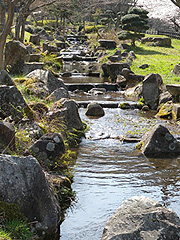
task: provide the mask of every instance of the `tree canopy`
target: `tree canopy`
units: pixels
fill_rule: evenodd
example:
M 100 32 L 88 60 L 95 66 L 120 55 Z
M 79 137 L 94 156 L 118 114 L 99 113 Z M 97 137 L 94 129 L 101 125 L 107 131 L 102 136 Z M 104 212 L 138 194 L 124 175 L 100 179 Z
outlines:
M 143 37 L 144 36 L 143 32 L 149 28 L 147 24 L 148 24 L 148 15 L 147 17 L 148 11 L 146 11 L 146 10 L 134 7 L 135 8 L 131 8 L 128 12 L 128 14 L 124 15 L 121 19 L 121 28 L 124 30 L 118 33 L 118 38 L 121 40 L 125 40 L 130 39 L 133 46 L 135 45 L 135 41 Z

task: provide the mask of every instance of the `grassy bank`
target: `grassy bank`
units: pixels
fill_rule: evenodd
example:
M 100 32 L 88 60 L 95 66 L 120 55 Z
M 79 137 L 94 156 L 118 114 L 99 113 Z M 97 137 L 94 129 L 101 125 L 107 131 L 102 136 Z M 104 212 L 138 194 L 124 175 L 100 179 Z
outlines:
M 173 71 L 174 66 L 180 62 L 180 40 L 174 39 L 172 39 L 172 48 L 158 47 L 149 46 L 138 42 L 136 47 L 132 49 L 135 53 L 137 57 L 138 58 L 133 61 L 131 68 L 136 74 L 139 74 L 146 75 L 150 73 L 156 73 L 160 74 L 163 79 L 164 84 L 171 83 L 178 83 L 180 82 L 180 78 L 171 72 Z M 149 68 L 143 70 L 138 67 L 143 64 L 149 64 Z
M 149 46 L 146 44 L 141 44 L 143 43 L 137 41 L 136 43 L 136 47 L 130 49 L 135 52 L 137 58 L 131 63 L 131 70 L 135 72 L 135 74 L 146 75 L 150 73 L 156 73 L 160 74 L 163 79 L 164 84 L 171 83 L 178 83 L 180 82 L 180 78 L 171 72 L 173 71 L 174 66 L 180 62 L 180 40 L 174 39 L 172 39 L 172 48 L 160 47 Z M 118 50 L 119 50 L 123 51 L 119 48 L 116 49 L 112 50 L 108 50 L 106 51 L 106 55 L 101 58 L 101 62 L 103 63 L 108 61 L 108 56 L 112 55 Z M 149 66 L 148 68 L 144 69 L 140 69 L 139 66 L 143 64 L 148 64 Z M 145 36 L 150 36 L 152 37 L 154 35 L 147 35 Z M 161 37 L 157 35 L 153 37 Z M 119 41 L 117 45 L 121 43 L 123 43 Z

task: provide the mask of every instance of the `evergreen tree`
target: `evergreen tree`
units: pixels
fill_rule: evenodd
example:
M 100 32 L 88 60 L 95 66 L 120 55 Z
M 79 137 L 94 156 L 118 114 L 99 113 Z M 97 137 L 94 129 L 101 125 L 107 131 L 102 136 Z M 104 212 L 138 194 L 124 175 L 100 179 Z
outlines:
M 148 15 L 147 17 L 148 11 L 146 11 L 146 10 L 134 7 L 135 8 L 131 8 L 126 15 L 121 18 L 121 28 L 124 30 L 118 33 L 118 38 L 121 40 L 125 40 L 130 39 L 131 41 L 131 45 L 134 46 L 135 46 L 135 41 L 142 38 L 144 36 L 143 32 L 149 28 L 147 24 L 148 24 Z

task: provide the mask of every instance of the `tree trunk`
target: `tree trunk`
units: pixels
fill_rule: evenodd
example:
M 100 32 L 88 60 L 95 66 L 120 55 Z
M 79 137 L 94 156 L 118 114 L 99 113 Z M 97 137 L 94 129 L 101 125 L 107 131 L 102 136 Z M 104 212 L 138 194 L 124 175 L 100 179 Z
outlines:
M 3 30 L 4 25 L 5 27 L 5 15 L 6 11 L 5 7 L 1 1 L 0 2 L 0 34 Z
M 26 19 L 23 19 L 21 26 L 21 30 L 20 39 L 19 38 L 20 42 L 24 43 L 22 42 L 24 42 L 25 30 L 25 25 Z
M 11 29 L 12 24 L 14 16 L 14 2 L 12 2 L 9 0 L 7 1 L 8 9 L 8 17 L 5 24 L 2 32 L 0 36 L 0 71 L 4 69 L 4 49 L 6 42 L 7 36 L 9 33 Z
M 21 16 L 18 16 L 16 20 L 15 31 L 15 40 L 19 40 L 20 36 L 21 22 Z
M 4 51 L 5 41 L 0 41 L 0 71 L 4 69 L 4 57 L 3 59 Z

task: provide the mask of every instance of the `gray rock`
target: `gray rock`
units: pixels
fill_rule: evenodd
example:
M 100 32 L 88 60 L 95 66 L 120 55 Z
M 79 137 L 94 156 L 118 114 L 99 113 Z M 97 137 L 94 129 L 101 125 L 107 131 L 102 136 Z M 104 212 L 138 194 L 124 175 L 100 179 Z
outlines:
M 39 62 L 41 55 L 39 54 L 30 54 L 29 57 L 28 61 L 31 62 Z
M 141 69 L 145 69 L 149 67 L 149 64 L 143 64 L 138 67 Z
M 35 45 L 40 45 L 40 38 L 39 34 L 32 34 L 30 37 L 29 43 L 30 42 L 31 42 Z
M 61 99 L 60 102 L 62 104 L 60 110 L 62 109 L 66 110 L 64 112 L 65 123 L 66 122 L 68 129 L 73 129 L 73 128 L 77 130 L 82 130 L 83 128 L 83 124 L 79 115 L 78 108 L 78 107 L 77 103 L 73 100 Z
M 142 38 L 141 41 L 142 43 L 146 43 L 150 42 L 152 44 L 150 45 L 156 46 L 167 47 L 171 47 L 171 38 L 165 37 L 144 37 L 146 38 Z
M 122 49 L 125 50 L 131 50 L 131 46 L 127 44 L 121 44 L 117 47 Z
M 150 111 L 149 106 L 145 105 L 141 107 L 143 108 L 140 110 L 145 111 L 149 111 L 149 109 Z
M 141 149 L 144 154 L 149 157 L 171 157 L 180 153 L 180 145 L 167 128 L 161 125 L 157 125 L 154 127 L 142 137 L 142 147 Z
M 97 103 L 91 103 L 89 104 L 88 105 L 86 111 L 85 115 L 86 114 L 88 116 L 102 117 L 106 114 L 105 113 L 102 107 Z
M 76 129 L 77 130 L 82 130 L 83 128 L 83 124 L 79 115 L 78 108 L 78 104 L 73 100 L 61 99 L 60 101 L 56 102 L 54 106 L 53 107 L 53 112 L 49 112 L 49 114 L 48 115 L 50 120 L 54 120 L 55 118 L 58 122 L 58 120 L 66 124 L 67 128 L 70 130 Z
M 0 86 L 0 117 L 5 118 L 11 116 L 14 121 L 18 121 L 23 118 L 26 114 L 25 114 L 29 108 L 24 99 L 21 93 L 17 88 L 16 86 L 7 86 L 4 85 Z
M 174 104 L 173 107 L 172 111 L 173 119 L 176 120 L 180 118 L 180 104 Z
M 55 35 L 55 39 L 62 42 L 65 42 L 65 40 L 63 36 L 62 36 L 57 33 Z
M 41 236 L 41 239 L 57 239 L 58 234 L 59 230 L 60 218 L 60 210 L 59 205 L 46 179 L 43 171 L 37 160 L 33 156 L 23 157 L 18 157 L 7 155 L 2 154 L 0 157 L 0 200 L 11 203 L 15 203 L 19 206 L 21 213 L 23 213 L 28 220 L 28 222 L 33 222 L 32 227 L 36 230 L 37 234 Z
M 56 159 L 61 157 L 65 152 L 65 146 L 62 138 L 60 134 L 56 133 L 49 133 L 44 135 L 31 146 L 30 149 L 36 157 L 46 168 L 51 169 L 51 168 L 53 169 Z M 57 140 L 58 138 L 59 140 L 59 141 Z
M 151 110 L 152 109 L 157 109 L 158 105 L 160 92 L 160 88 L 162 84 L 162 79 L 160 75 L 158 74 L 153 74 L 153 73 L 146 76 L 143 82 L 142 89 L 142 95 L 144 99 L 145 104 L 149 106 Z
M 0 151 L 3 152 L 6 148 L 8 149 L 10 148 L 13 152 L 15 149 L 15 129 L 13 125 L 11 123 L 5 122 L 0 121 Z
M 55 101 L 55 102 L 60 100 L 62 98 L 69 98 L 69 94 L 67 90 L 65 88 L 61 87 L 62 88 L 59 88 L 55 90 L 49 95 L 47 99 L 52 100 L 50 101 Z
M 166 87 L 167 91 L 173 96 L 173 101 L 175 102 L 179 102 L 180 90 L 180 84 L 167 84 Z
M 89 91 L 87 92 L 90 94 L 97 95 L 101 95 L 106 93 L 106 89 L 104 88 L 93 88 Z
M 47 42 L 44 42 L 43 45 L 43 52 L 48 51 L 48 53 L 57 52 L 58 52 L 58 48 L 56 46 L 52 45 Z
M 108 49 L 115 49 L 116 47 L 116 42 L 113 40 L 112 40 L 101 39 L 98 41 L 100 45 L 100 47 Z
M 3 85 L 14 86 L 15 84 L 11 77 L 10 76 L 7 72 L 8 71 L 2 70 L 0 72 L 0 85 Z
M 116 212 L 110 219 L 106 224 L 103 233 L 101 240 L 158 240 L 162 239 L 171 240 L 179 240 L 180 234 L 180 220 L 176 214 L 172 210 L 162 206 L 161 204 L 149 198 L 142 196 L 137 196 L 129 199 L 123 202 Z
M 39 69 L 38 69 L 31 72 L 27 75 L 24 77 L 29 78 L 35 79 L 34 83 L 32 87 L 31 92 L 35 92 L 33 93 L 39 95 L 39 97 L 43 97 L 48 95 L 54 91 L 55 90 L 62 87 L 66 89 L 66 87 L 64 83 L 60 78 L 56 78 L 51 72 Z M 30 89 L 30 86 L 29 87 Z
M 108 57 L 108 59 L 112 62 L 117 62 L 121 60 L 121 51 L 115 51 L 117 52 L 113 55 Z
M 71 77 L 72 75 L 72 73 L 70 72 L 64 72 L 64 74 L 63 72 L 61 76 L 64 77 Z
M 130 51 L 128 54 L 127 58 L 131 60 L 133 60 L 137 58 L 134 52 L 135 51 Z
M 60 42 L 56 42 L 56 46 L 61 50 L 62 49 L 66 49 L 64 48 L 68 47 L 68 44 L 63 41 L 58 41 Z
M 164 92 L 159 95 L 159 106 L 162 104 L 172 100 L 172 95 L 167 91 Z
M 125 91 L 124 95 L 127 100 L 138 101 L 140 98 L 142 94 L 142 86 L 143 85 L 139 84 L 137 86 L 130 88 L 129 88 Z
M 175 66 L 173 70 L 173 73 L 179 76 L 180 76 L 180 64 L 178 64 L 176 65 Z
M 127 86 L 127 82 L 126 78 L 122 75 L 117 75 L 117 80 L 116 81 L 119 87 L 124 88 Z
M 112 81 L 116 81 L 117 77 L 117 75 L 122 75 L 122 70 L 125 68 L 131 69 L 130 68 L 129 64 L 125 63 L 106 63 L 102 65 L 102 69 L 104 73 L 105 78 L 106 77 L 109 77 L 109 75 Z
M 43 29 L 43 31 L 42 29 L 39 33 L 38 31 L 38 35 L 40 36 L 40 39 L 45 40 L 52 41 L 55 39 L 50 35 Z
M 24 63 L 28 58 L 29 53 L 27 49 L 26 50 L 26 46 L 19 41 L 10 41 L 6 44 L 5 51 L 5 66 L 10 66 L 10 72 L 15 74 L 16 73 L 22 73 L 22 71 Z
M 46 65 L 42 62 L 31 62 L 29 63 L 24 63 L 22 70 L 22 73 L 25 75 L 35 70 L 40 69 L 42 70 L 44 67 Z

